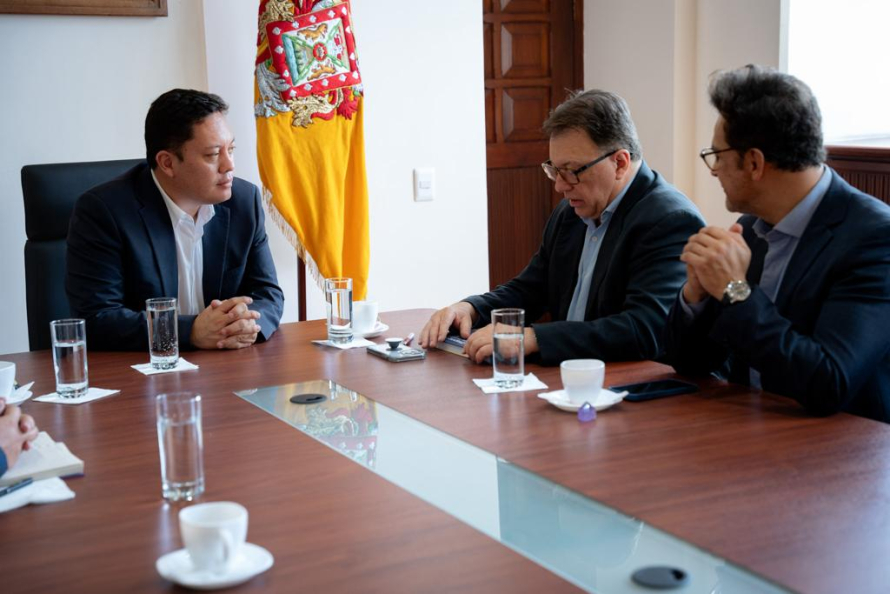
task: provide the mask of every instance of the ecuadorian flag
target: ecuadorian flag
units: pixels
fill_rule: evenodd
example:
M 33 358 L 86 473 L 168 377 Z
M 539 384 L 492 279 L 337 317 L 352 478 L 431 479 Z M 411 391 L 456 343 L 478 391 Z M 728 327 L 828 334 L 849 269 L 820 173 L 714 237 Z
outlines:
M 260 0 L 255 79 L 255 107 L 259 169 L 270 213 L 305 263 L 310 274 L 320 285 L 326 277 L 349 277 L 353 279 L 354 299 L 359 300 L 366 297 L 369 261 L 369 223 L 363 128 L 363 96 L 349 2 L 328 0 Z

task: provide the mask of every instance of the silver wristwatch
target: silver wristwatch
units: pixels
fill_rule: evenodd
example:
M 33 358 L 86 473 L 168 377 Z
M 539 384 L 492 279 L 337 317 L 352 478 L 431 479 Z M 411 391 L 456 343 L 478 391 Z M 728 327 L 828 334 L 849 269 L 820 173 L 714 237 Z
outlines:
M 733 280 L 728 283 L 724 291 L 721 302 L 725 305 L 730 305 L 744 301 L 751 295 L 751 289 L 749 284 L 744 280 Z

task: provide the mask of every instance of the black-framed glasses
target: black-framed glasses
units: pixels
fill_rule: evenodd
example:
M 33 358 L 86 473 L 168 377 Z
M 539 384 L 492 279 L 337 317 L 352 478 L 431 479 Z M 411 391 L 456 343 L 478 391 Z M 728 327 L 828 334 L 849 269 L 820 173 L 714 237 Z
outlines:
M 734 147 L 728 147 L 720 150 L 711 147 L 700 150 L 700 157 L 708 168 L 712 171 L 714 170 L 719 159 L 718 155 L 721 153 L 734 150 Z
M 541 164 L 543 170 L 547 177 L 552 181 L 556 181 L 558 175 L 566 183 L 573 186 L 579 183 L 579 175 L 588 169 L 622 149 L 615 149 L 610 152 L 605 154 L 590 162 L 574 170 L 570 169 L 555 167 L 549 160 Z

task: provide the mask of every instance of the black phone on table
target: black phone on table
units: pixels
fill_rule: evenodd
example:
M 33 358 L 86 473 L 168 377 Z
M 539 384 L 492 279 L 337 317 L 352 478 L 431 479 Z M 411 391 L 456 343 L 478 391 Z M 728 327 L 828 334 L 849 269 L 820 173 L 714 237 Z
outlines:
M 623 385 L 611 386 L 609 389 L 616 392 L 621 392 L 626 390 L 628 394 L 624 399 L 625 401 L 638 402 L 695 392 L 699 389 L 697 385 L 691 383 L 673 379 L 661 380 Z

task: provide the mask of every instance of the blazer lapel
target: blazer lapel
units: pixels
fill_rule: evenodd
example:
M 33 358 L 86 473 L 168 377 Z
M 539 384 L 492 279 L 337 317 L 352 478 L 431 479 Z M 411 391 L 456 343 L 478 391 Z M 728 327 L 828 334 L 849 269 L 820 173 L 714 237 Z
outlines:
M 578 277 L 578 269 L 583 248 L 586 226 L 582 220 L 573 213 L 565 215 L 574 219 L 567 229 L 558 239 L 554 249 L 557 261 L 565 261 L 570 268 L 564 278 L 571 280 L 560 293 L 557 319 L 566 320 Z
M 832 227 L 843 220 L 846 215 L 846 202 L 843 198 L 843 185 L 836 173 L 832 172 L 834 179 L 801 238 L 788 265 L 776 299 L 776 304 L 782 311 L 794 294 L 798 285 L 833 237 Z
M 213 218 L 205 226 L 202 240 L 203 258 L 203 288 L 205 305 L 214 299 L 221 299 L 234 296 L 234 295 L 223 296 L 222 291 L 223 274 L 227 264 L 227 249 L 230 221 L 230 209 L 216 205 Z
M 612 216 L 598 253 L 586 306 L 586 314 L 585 319 L 592 319 L 598 317 L 595 306 L 600 290 L 603 284 L 615 251 L 623 239 L 622 230 L 627 214 L 645 194 L 655 180 L 654 174 L 648 167 L 645 162 L 642 162 L 634 180 L 622 199 L 617 209 Z
M 139 212 L 145 226 L 152 248 L 158 273 L 160 278 L 163 296 L 178 297 L 178 272 L 175 239 L 169 213 L 162 197 L 151 176 L 150 170 L 147 166 L 141 177 L 139 185 L 140 190 L 139 197 L 142 206 Z

